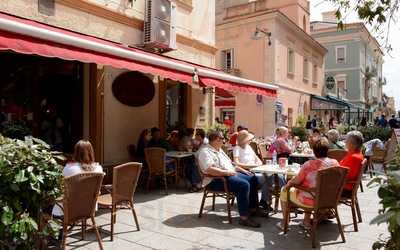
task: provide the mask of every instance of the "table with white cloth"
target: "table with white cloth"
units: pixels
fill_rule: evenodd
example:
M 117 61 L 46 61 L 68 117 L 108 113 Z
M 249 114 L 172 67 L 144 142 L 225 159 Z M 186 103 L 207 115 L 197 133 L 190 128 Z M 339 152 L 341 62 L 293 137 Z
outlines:
M 172 158 L 176 160 L 176 169 L 178 178 L 181 177 L 185 180 L 185 170 L 185 166 L 181 164 L 182 159 L 190 157 L 195 155 L 195 153 L 194 152 L 180 151 L 170 151 L 166 152 L 166 157 Z M 179 182 L 179 179 L 176 181 Z M 186 181 L 185 182 L 185 184 L 187 184 Z
M 267 179 L 267 176 L 273 175 L 274 177 L 274 184 L 273 195 L 277 198 L 275 199 L 279 199 L 280 195 L 280 190 L 281 188 L 279 184 L 279 175 L 281 175 L 285 176 L 286 180 L 289 180 L 299 174 L 300 169 L 300 165 L 298 164 L 294 164 L 286 165 L 285 167 L 281 167 L 278 165 L 274 165 L 270 164 L 272 165 L 264 165 L 253 168 L 250 171 L 254 173 L 258 173 L 263 174 Z M 275 205 L 275 212 L 277 212 L 278 204 L 276 200 Z
M 291 164 L 293 165 L 288 165 L 282 168 L 278 165 L 264 165 L 260 166 L 250 169 L 251 172 L 255 173 L 259 173 L 267 175 L 280 174 L 290 177 L 296 176 L 299 172 L 300 170 L 300 166 L 299 168 L 298 164 Z

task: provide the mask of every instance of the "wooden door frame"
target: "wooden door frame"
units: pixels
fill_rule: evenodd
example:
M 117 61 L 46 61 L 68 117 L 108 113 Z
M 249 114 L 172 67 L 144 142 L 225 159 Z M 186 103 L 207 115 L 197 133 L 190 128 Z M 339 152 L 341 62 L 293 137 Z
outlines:
M 100 164 L 104 163 L 104 68 L 99 69 L 96 64 L 90 64 L 89 77 L 90 75 L 89 82 L 89 138 L 94 148 L 95 154 L 95 158 Z

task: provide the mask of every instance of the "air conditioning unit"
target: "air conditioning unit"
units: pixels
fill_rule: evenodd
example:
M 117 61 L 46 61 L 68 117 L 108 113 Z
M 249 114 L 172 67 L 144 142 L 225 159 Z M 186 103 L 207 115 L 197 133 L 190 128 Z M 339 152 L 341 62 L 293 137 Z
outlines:
M 167 52 L 176 49 L 176 29 L 175 25 L 176 21 L 176 5 L 168 0 L 146 0 L 145 5 L 144 30 L 144 47 L 147 49 L 159 52 Z

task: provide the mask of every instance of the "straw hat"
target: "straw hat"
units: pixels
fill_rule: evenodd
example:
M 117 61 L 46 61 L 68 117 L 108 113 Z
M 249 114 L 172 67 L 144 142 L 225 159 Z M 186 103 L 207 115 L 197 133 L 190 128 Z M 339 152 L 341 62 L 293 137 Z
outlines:
M 254 135 L 250 133 L 246 130 L 243 130 L 238 133 L 237 141 L 239 145 L 244 144 L 242 143 L 248 142 L 254 139 Z

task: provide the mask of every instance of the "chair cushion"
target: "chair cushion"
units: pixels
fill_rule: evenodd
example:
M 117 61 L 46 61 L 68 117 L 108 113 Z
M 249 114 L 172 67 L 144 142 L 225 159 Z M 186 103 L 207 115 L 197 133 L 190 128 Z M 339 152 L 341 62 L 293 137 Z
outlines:
M 111 194 L 103 194 L 105 195 L 100 195 L 98 198 L 98 203 L 101 207 L 102 206 L 108 207 L 112 205 L 112 198 Z

